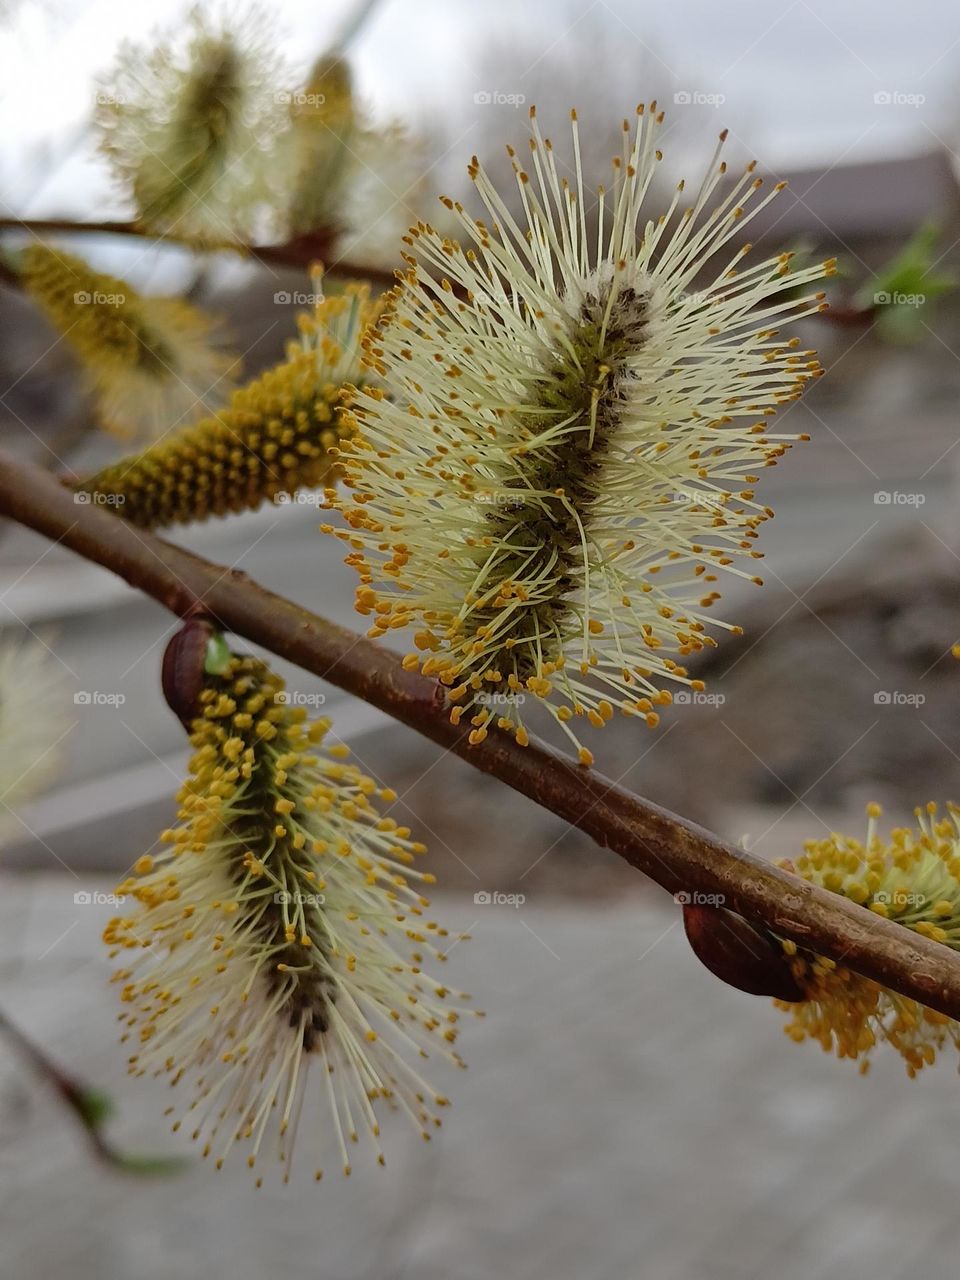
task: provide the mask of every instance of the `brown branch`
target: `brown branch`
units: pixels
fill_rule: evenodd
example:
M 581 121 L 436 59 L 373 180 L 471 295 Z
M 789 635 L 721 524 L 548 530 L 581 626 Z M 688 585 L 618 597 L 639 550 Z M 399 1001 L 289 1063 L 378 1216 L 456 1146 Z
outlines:
M 25 1063 L 31 1067 L 39 1077 L 51 1085 L 67 1108 L 72 1112 L 85 1134 L 96 1156 L 107 1164 L 122 1172 L 141 1174 L 163 1174 L 177 1172 L 186 1163 L 178 1157 L 138 1157 L 121 1152 L 105 1137 L 104 1126 L 112 1108 L 109 1097 L 66 1072 L 47 1051 L 33 1041 L 0 1009 L 0 1032 L 10 1043 Z
M 727 906 L 772 930 L 951 1017 L 960 1019 L 960 957 L 945 947 L 793 875 L 578 765 L 540 742 L 521 748 L 510 736 L 493 731 L 481 745 L 469 746 L 465 731 L 451 724 L 435 684 L 403 668 L 397 655 L 262 588 L 241 571 L 218 566 L 136 528 L 101 507 L 76 503 L 73 494 L 45 472 L 0 453 L 0 512 L 105 567 L 181 616 L 195 614 L 198 600 L 223 628 L 291 661 L 368 702 L 568 821 L 673 893 L 680 891 L 719 894 Z
M 208 245 L 184 236 L 154 232 L 134 221 L 76 221 L 66 218 L 24 219 L 0 218 L 0 231 L 19 230 L 36 236 L 90 234 L 133 236 L 193 249 L 198 252 L 232 252 L 265 264 L 305 269 L 318 260 L 325 262 L 325 274 L 330 277 L 366 280 L 383 287 L 392 287 L 395 282 L 394 271 L 365 264 L 356 264 L 331 258 L 336 236 L 332 232 L 322 229 L 281 244 L 255 244 L 220 242 Z
M 51 1084 L 66 1106 L 73 1112 L 89 1139 L 96 1153 L 103 1158 L 108 1158 L 112 1153 L 101 1132 L 98 1117 L 92 1104 L 101 1097 L 88 1087 L 66 1072 L 48 1053 L 33 1042 L 4 1012 L 0 1009 L 0 1032 L 14 1047 L 23 1060 L 33 1068 L 37 1075 Z

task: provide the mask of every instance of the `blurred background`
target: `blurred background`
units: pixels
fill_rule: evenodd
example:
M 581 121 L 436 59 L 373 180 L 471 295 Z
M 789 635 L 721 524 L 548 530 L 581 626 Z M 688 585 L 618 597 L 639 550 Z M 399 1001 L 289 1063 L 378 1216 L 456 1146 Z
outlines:
M 421 216 L 442 225 L 437 193 L 467 199 L 466 161 L 476 152 L 495 176 L 509 176 L 504 143 L 522 144 L 531 103 L 559 146 L 571 105 L 579 109 L 588 179 L 604 182 L 623 116 L 653 97 L 664 107 L 667 180 L 698 177 L 725 127 L 732 167 L 756 157 L 760 173 L 791 185 L 750 227 L 759 251 L 839 257 L 830 314 L 801 323 L 802 344 L 817 346 L 827 374 L 779 419 L 780 429 L 809 435 L 758 488 L 778 514 L 762 535 L 764 587 L 725 585 L 722 612 L 745 627 L 699 665 L 710 696 L 668 711 L 656 732 L 623 720 L 592 742 L 599 769 L 635 790 L 773 858 L 835 830 L 860 835 L 865 801 L 879 799 L 893 825 L 929 799 L 960 800 L 960 668 L 949 650 L 960 637 L 960 295 L 951 287 L 960 255 L 960 11 L 945 0 L 686 4 L 396 1 L 281 3 L 269 12 L 272 39 L 304 85 L 318 56 L 346 68 L 371 141 L 336 212 L 343 227 L 325 257 L 391 270 L 403 229 Z M 398 811 L 429 842 L 438 912 L 474 936 L 450 964 L 489 1016 L 463 1037 L 471 1072 L 457 1082 L 447 1126 L 429 1149 L 397 1134 L 386 1170 L 359 1170 L 349 1183 L 251 1189 L 243 1168 L 136 1179 L 101 1165 L 22 1055 L 0 1044 L 0 1260 L 4 1274 L 154 1280 L 227 1273 L 244 1280 L 278 1267 L 335 1280 L 509 1276 L 513 1280 L 721 1280 L 946 1274 L 960 1165 L 939 1109 L 960 1105 L 948 1065 L 909 1085 L 899 1062 L 878 1060 L 870 1075 L 785 1039 L 768 1005 L 719 986 L 688 953 L 674 904 L 630 869 L 545 812 L 306 674 L 285 667 L 292 688 L 335 717 L 335 729 L 367 771 L 399 791 Z M 30 637 L 47 651 L 63 714 L 52 781 L 7 811 L 0 877 L 0 1005 L 65 1065 L 113 1096 L 112 1138 L 126 1148 L 179 1154 L 186 1144 L 164 1131 L 162 1087 L 127 1082 L 99 934 L 110 907 L 96 901 L 169 822 L 187 757 L 181 729 L 161 698 L 157 670 L 172 619 L 101 570 L 9 525 L 0 525 L 0 635 Z M 17 227 L 17 220 L 124 221 L 133 213 L 96 148 L 97 87 L 125 39 L 141 44 L 186 21 L 182 5 L 10 0 L 0 6 L 0 248 L 13 253 L 39 236 L 152 293 L 179 292 L 222 317 L 225 340 L 249 375 L 282 356 L 306 271 L 120 236 Z M 55 472 L 92 470 L 132 447 L 95 429 L 73 356 L 22 292 L 0 287 L 0 430 L 4 444 Z M 172 538 L 350 626 L 354 579 L 307 501 L 173 532 Z M 476 903 L 477 892 L 514 895 L 516 906 Z

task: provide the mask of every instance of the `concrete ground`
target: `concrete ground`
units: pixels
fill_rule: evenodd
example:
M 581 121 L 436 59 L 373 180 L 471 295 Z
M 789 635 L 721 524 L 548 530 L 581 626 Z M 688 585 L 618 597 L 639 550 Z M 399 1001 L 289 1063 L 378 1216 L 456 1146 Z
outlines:
M 615 904 L 479 906 L 467 894 L 437 898 L 436 915 L 474 935 L 450 955 L 450 978 L 472 992 L 489 1017 L 466 1025 L 461 1046 L 471 1068 L 448 1083 L 454 1104 L 436 1141 L 426 1146 L 397 1119 L 386 1139 L 387 1168 L 358 1163 L 352 1178 L 266 1180 L 257 1192 L 242 1159 L 219 1174 L 198 1159 L 171 1179 L 122 1178 L 98 1165 L 56 1100 L 2 1048 L 0 1060 L 0 1237 L 4 1277 L 85 1280 L 258 1280 L 274 1275 L 344 1280 L 635 1280 L 833 1280 L 838 1276 L 892 1280 L 951 1277 L 960 1174 L 954 1129 L 958 1087 L 951 1061 L 910 1083 L 896 1059 L 878 1059 L 867 1079 L 813 1046 L 788 1043 L 776 1010 L 718 984 L 692 959 L 672 903 L 631 894 Z M 165 1132 L 166 1086 L 128 1079 L 115 1037 L 115 995 L 99 933 L 108 908 L 74 906 L 79 880 L 65 874 L 0 880 L 0 1005 L 74 1072 L 112 1093 L 118 1108 L 110 1136 L 131 1151 L 194 1153 L 188 1139 Z M 110 881 L 86 878 L 82 889 L 109 889 Z

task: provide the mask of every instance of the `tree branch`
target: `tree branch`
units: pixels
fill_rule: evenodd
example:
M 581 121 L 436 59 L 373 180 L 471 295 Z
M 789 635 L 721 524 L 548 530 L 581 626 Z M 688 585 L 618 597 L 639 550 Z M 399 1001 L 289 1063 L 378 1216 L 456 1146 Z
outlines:
M 292 662 L 377 707 L 484 772 L 501 780 L 611 849 L 667 890 L 719 894 L 726 906 L 786 937 L 953 1018 L 960 1019 L 960 956 L 945 947 L 781 869 L 625 789 L 538 742 L 520 748 L 510 736 L 494 731 L 481 745 L 469 746 L 466 731 L 451 724 L 437 684 L 403 668 L 396 654 L 261 587 L 239 570 L 223 568 L 140 530 L 103 508 L 76 502 L 73 493 L 42 470 L 0 453 L 0 512 L 114 572 L 182 617 L 197 613 L 198 603 L 224 628 Z
M 176 1172 L 185 1166 L 185 1161 L 178 1157 L 141 1157 L 120 1152 L 105 1136 L 104 1126 L 112 1110 L 112 1103 L 107 1095 L 77 1079 L 62 1068 L 48 1052 L 34 1042 L 0 1009 L 0 1032 L 38 1076 L 52 1086 L 67 1108 L 73 1113 L 86 1135 L 97 1157 L 121 1172 L 141 1174 L 164 1174 Z
M 99 1157 L 107 1159 L 113 1155 L 102 1134 L 100 1122 L 109 1106 L 104 1096 L 91 1089 L 66 1072 L 50 1055 L 31 1040 L 0 1009 L 0 1032 L 14 1047 L 26 1063 L 33 1068 L 37 1075 L 51 1084 L 66 1106 L 75 1114 Z
M 325 275 L 338 278 L 362 279 L 383 287 L 392 287 L 395 282 L 394 271 L 369 265 L 336 260 L 326 261 L 331 256 L 335 240 L 334 232 L 322 229 L 281 244 L 262 245 L 225 242 L 205 245 L 185 236 L 152 232 L 135 221 L 76 221 L 66 218 L 24 219 L 0 217 L 0 231 L 18 230 L 40 237 L 53 234 L 73 235 L 86 234 L 133 236 L 188 248 L 196 252 L 232 252 L 265 264 L 307 269 L 314 261 L 322 260 L 325 264 Z

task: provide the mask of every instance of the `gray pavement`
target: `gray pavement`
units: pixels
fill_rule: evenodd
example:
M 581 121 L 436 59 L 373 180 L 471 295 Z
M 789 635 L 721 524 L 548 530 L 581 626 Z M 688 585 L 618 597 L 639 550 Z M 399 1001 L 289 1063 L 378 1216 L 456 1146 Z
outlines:
M 469 895 L 439 896 L 436 914 L 474 935 L 450 955 L 450 978 L 471 990 L 489 1017 L 466 1025 L 461 1046 L 471 1068 L 449 1082 L 453 1104 L 437 1140 L 427 1146 L 396 1122 L 387 1136 L 387 1168 L 357 1164 L 353 1178 L 295 1179 L 286 1189 L 269 1177 L 257 1192 L 242 1161 L 218 1174 L 198 1160 L 170 1181 L 122 1179 L 96 1165 L 55 1100 L 0 1050 L 0 1233 L 6 1274 L 25 1280 L 205 1280 L 212 1275 L 251 1280 L 277 1275 L 344 1280 L 742 1280 L 799 1280 L 943 1278 L 956 1274 L 953 1250 L 960 1172 L 956 1151 L 957 1080 L 950 1061 L 910 1083 L 898 1059 L 878 1059 L 868 1078 L 810 1045 L 789 1044 L 769 1004 L 725 989 L 701 969 L 686 948 L 673 904 L 627 895 L 616 905 L 475 907 Z M 136 1151 L 193 1152 L 189 1140 L 167 1134 L 160 1114 L 170 1093 L 165 1085 L 127 1079 L 115 1032 L 115 990 L 107 986 L 108 962 L 97 938 L 105 909 L 74 907 L 72 877 L 6 878 L 0 884 L 0 1004 L 78 1073 L 112 1092 L 119 1110 L 111 1135 Z

